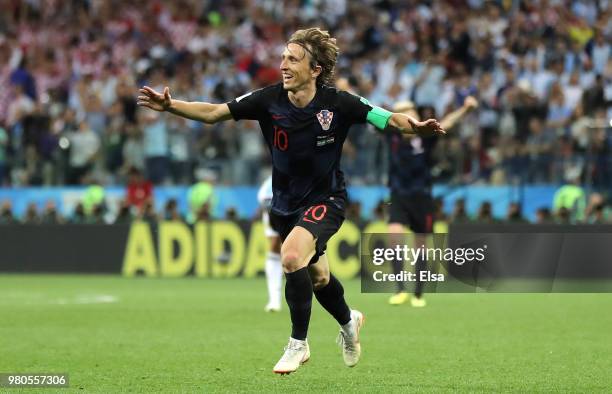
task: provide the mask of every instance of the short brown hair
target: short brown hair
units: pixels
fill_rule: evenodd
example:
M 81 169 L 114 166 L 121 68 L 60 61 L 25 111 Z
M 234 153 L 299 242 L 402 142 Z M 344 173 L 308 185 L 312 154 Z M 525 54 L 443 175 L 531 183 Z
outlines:
M 304 48 L 304 50 L 310 54 L 311 60 L 311 67 L 321 66 L 322 70 L 320 74 L 317 78 L 317 85 L 330 85 L 333 83 L 335 67 L 339 51 L 335 38 L 332 38 L 328 31 L 322 30 L 319 28 L 309 28 L 296 31 L 290 38 L 287 44 L 292 43 L 299 45 Z

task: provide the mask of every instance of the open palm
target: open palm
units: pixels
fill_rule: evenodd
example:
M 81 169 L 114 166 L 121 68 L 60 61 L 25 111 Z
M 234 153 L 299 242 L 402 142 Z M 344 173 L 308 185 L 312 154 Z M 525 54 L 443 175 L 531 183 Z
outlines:
M 168 110 L 171 105 L 171 98 L 169 88 L 165 86 L 163 93 L 160 93 L 151 88 L 147 86 L 145 86 L 138 91 L 143 95 L 138 96 L 137 105 L 143 106 L 154 110 L 162 112 Z
M 429 119 L 421 122 L 411 122 L 414 132 L 421 137 L 425 137 L 439 135 L 443 135 L 447 133 L 441 126 L 437 120 L 433 119 Z

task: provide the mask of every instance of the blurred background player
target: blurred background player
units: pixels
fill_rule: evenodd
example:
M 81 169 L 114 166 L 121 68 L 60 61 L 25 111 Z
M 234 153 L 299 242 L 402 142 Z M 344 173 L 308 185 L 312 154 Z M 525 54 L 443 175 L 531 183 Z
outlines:
M 259 189 L 257 197 L 262 211 L 262 220 L 264 227 L 265 235 L 269 243 L 269 247 L 265 264 L 265 270 L 268 292 L 268 301 L 265 307 L 265 312 L 277 312 L 281 310 L 281 299 L 282 281 L 283 273 L 280 255 L 281 247 L 281 241 L 278 233 L 270 226 L 269 211 L 271 204 L 273 195 L 272 186 L 272 176 L 270 175 L 263 183 Z
M 432 195 L 432 178 L 431 174 L 432 162 L 432 153 L 437 141 L 437 136 L 428 137 L 408 136 L 393 131 L 385 134 L 389 149 L 389 187 L 391 191 L 389 214 L 389 230 L 391 243 L 395 245 L 402 244 L 406 238 L 406 227 L 413 231 L 414 247 L 419 247 L 426 244 L 426 235 L 433 232 L 434 203 Z M 397 293 L 389 298 L 389 304 L 394 305 L 401 305 L 410 300 L 412 307 L 424 307 L 426 303 L 423 297 L 423 283 L 419 279 L 419 272 L 425 269 L 425 261 L 420 259 L 415 263 L 416 281 L 414 295 L 411 299 L 406 291 L 404 281 L 397 281 Z M 444 117 L 440 123 L 443 129 L 448 130 L 454 127 L 461 118 L 478 106 L 477 100 L 471 96 L 467 96 L 464 101 L 462 107 Z M 403 101 L 395 104 L 393 112 L 403 113 L 416 119 L 422 118 L 433 117 L 433 108 L 424 108 L 418 113 L 412 101 Z M 404 268 L 403 261 L 393 261 L 394 273 L 400 273 Z

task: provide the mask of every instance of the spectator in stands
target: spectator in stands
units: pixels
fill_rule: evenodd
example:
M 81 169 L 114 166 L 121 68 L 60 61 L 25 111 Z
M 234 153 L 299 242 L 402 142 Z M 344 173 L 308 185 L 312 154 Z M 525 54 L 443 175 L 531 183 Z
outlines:
M 146 222 L 152 225 L 156 225 L 158 220 L 158 216 L 155 211 L 154 206 L 152 199 L 147 199 L 141 206 L 138 212 L 137 217 L 138 219 Z
M 101 186 L 97 180 L 90 178 L 89 184 L 85 190 L 84 196 L 82 201 L 85 214 L 88 219 L 94 218 L 96 212 L 101 210 L 102 212 L 106 212 L 105 189 Z
M 508 207 L 508 211 L 506 220 L 508 221 L 506 222 L 518 224 L 527 223 L 527 220 L 523 217 L 522 212 L 522 207 L 520 203 L 516 202 L 511 202 Z
M 6 176 L 8 172 L 8 147 L 9 143 L 8 134 L 6 130 L 0 122 L 0 187 L 4 187 L 5 183 Z
M 23 119 L 34 110 L 35 104 L 31 97 L 25 94 L 23 87 L 20 85 L 13 85 L 8 89 L 12 88 L 14 92 L 9 103 L 6 123 L 11 134 L 11 140 L 14 146 L 15 152 L 13 159 L 13 161 L 21 167 L 25 167 L 25 148 L 22 143 L 23 139 Z M 16 174 L 20 173 L 19 169 L 15 169 Z
M 132 168 L 136 168 L 141 172 L 145 172 L 145 156 L 141 130 L 136 125 L 127 123 L 125 127 L 126 140 L 122 148 L 122 162 L 121 173 L 124 177 L 127 173 L 127 180 L 129 183 L 129 173 Z
M 529 134 L 527 141 L 527 147 L 529 154 L 529 161 L 530 165 L 528 178 L 530 182 L 539 183 L 544 182 L 550 178 L 551 163 L 553 148 L 553 143 L 556 139 L 553 129 L 546 129 L 541 119 L 537 117 L 531 117 L 528 122 Z
M 453 223 L 466 223 L 470 221 L 470 218 L 468 217 L 465 205 L 465 199 L 459 197 L 455 202 L 451 219 Z
M 239 220 L 239 216 L 237 211 L 235 207 L 228 207 L 225 212 L 225 220 L 231 221 L 235 221 Z
M 345 215 L 347 220 L 349 220 L 355 223 L 360 223 L 364 220 L 361 217 L 361 203 L 358 201 L 349 201 L 348 205 L 347 206 L 346 213 Z
M 583 220 L 586 206 L 586 196 L 584 190 L 580 185 L 581 171 L 579 168 L 572 168 L 567 171 L 565 176 L 568 182 L 556 191 L 553 200 L 553 211 L 558 220 L 562 222 L 571 221 L 575 222 Z
M 386 219 L 387 209 L 387 204 L 384 200 L 380 200 L 375 206 L 372 213 L 373 219 L 375 221 L 382 221 L 386 222 L 387 218 Z
M 187 184 L 191 182 L 191 166 L 192 164 L 190 156 L 190 131 L 185 118 L 173 116 L 168 121 L 169 147 L 170 170 L 172 177 L 173 184 Z
M 56 207 L 55 201 L 49 200 L 46 204 L 43 212 L 40 219 L 40 224 L 62 224 L 63 220 L 59 214 Z
M 535 223 L 538 224 L 548 224 L 553 222 L 552 217 L 550 209 L 546 207 L 542 207 L 537 209 L 536 214 L 536 219 Z
M 128 181 L 126 191 L 126 200 L 127 204 L 138 212 L 140 211 L 145 202 L 153 199 L 153 183 L 145 179 L 140 169 L 136 167 L 130 167 L 128 174 Z
M 108 173 L 110 182 L 115 184 L 120 180 L 118 176 L 123 165 L 123 156 L 124 144 L 126 140 L 126 126 L 124 121 L 120 114 L 122 109 L 119 102 L 115 102 L 109 109 L 109 125 L 103 129 L 103 133 L 101 138 L 104 163 L 104 168 Z
M 146 168 L 146 175 L 149 180 L 155 184 L 161 184 L 165 182 L 169 174 L 168 141 L 168 130 L 165 115 L 152 111 L 140 111 L 140 119 L 142 123 L 144 152 Z
M 483 1 L 479 0 L 418 2 L 418 7 L 406 8 L 404 2 L 386 2 L 374 12 L 370 2 L 329 2 L 318 8 L 313 1 L 278 2 L 262 1 L 245 2 L 240 9 L 229 4 L 211 8 L 209 2 L 187 0 L 178 7 L 172 2 L 135 3 L 131 2 L 80 2 L 16 1 L 0 2 L 0 85 L 9 88 L 0 90 L 0 123 L 6 127 L 11 175 L 5 173 L 5 185 L 80 184 L 70 160 L 65 168 L 56 142 L 78 130 L 63 118 L 85 119 L 103 147 L 89 163 L 83 150 L 75 168 L 91 164 L 105 184 L 124 183 L 129 167 L 137 167 L 158 184 L 167 181 L 171 172 L 174 183 L 188 184 L 192 177 L 184 171 L 196 157 L 202 165 L 219 168 L 219 184 L 257 183 L 261 177 L 259 158 L 261 137 L 247 124 L 228 123 L 214 129 L 196 125 L 166 125 L 163 117 L 150 121 L 136 115 L 136 81 L 155 87 L 165 80 L 180 98 L 223 103 L 261 86 L 264 81 L 278 81 L 277 60 L 266 55 L 283 43 L 283 31 L 315 21 L 334 31 L 348 51 L 339 58 L 338 76 L 351 78 L 350 89 L 382 106 L 389 97 L 406 97 L 421 105 L 433 105 L 439 118 L 456 108 L 464 94 L 475 94 L 482 104 L 475 118 L 439 145 L 438 181 L 462 184 L 473 181 L 495 183 L 530 180 L 555 184 L 557 168 L 550 170 L 554 155 L 547 154 L 547 137 L 534 137 L 529 126 L 532 118 L 540 119 L 544 134 L 552 130 L 552 151 L 557 153 L 557 131 L 567 134 L 567 146 L 574 146 L 571 162 L 588 161 L 595 154 L 595 169 L 583 181 L 601 191 L 612 183 L 609 141 L 591 135 L 588 126 L 575 134 L 572 127 L 578 120 L 589 125 L 601 110 L 608 125 L 610 58 L 610 13 L 602 1 L 567 0 L 551 7 L 551 2 Z M 349 133 L 346 158 L 348 183 L 381 184 L 385 150 L 368 127 Z M 32 145 L 30 131 L 46 129 L 24 124 L 24 118 L 39 108 L 38 120 L 49 118 L 51 133 L 44 131 Z
M 483 224 L 492 224 L 497 222 L 493 215 L 491 202 L 485 200 L 481 205 L 475 219 L 475 222 Z
M 589 224 L 600 224 L 607 223 L 610 218 L 610 209 L 606 207 L 605 200 L 602 194 L 598 193 L 592 193 L 589 198 L 589 202 L 585 210 L 585 222 Z
M 22 221 L 25 224 L 39 224 L 40 222 L 40 218 L 38 213 L 38 209 L 36 203 L 29 203 L 26 209 L 26 211 Z
M 188 200 L 190 211 L 188 222 L 194 222 L 196 217 L 199 219 L 202 218 L 209 218 L 212 211 L 215 207 L 216 203 L 216 198 L 214 189 L 214 185 L 217 177 L 215 172 L 212 170 L 204 168 L 200 168 L 196 170 L 196 178 L 199 181 L 191 187 L 188 192 Z
M 90 173 L 93 168 L 100 146 L 100 138 L 89 126 L 86 120 L 81 120 L 77 131 L 68 134 L 68 138 L 70 142 L 70 151 L 67 181 L 68 184 L 75 185 L 81 184 L 86 176 Z
M 441 197 L 437 197 L 433 199 L 434 203 L 434 233 L 436 232 L 435 225 L 436 222 L 443 222 L 448 223 L 449 219 L 445 212 L 444 211 L 444 199 Z
M 177 200 L 172 198 L 167 201 L 164 210 L 164 220 L 175 221 L 183 221 L 183 219 L 178 210 L 178 207 Z
M 106 224 L 105 215 L 106 210 L 104 206 L 102 204 L 98 204 L 93 207 L 92 215 L 88 215 L 87 218 L 86 222 L 89 224 Z
M 127 224 L 131 223 L 134 217 L 132 213 L 131 207 L 127 200 L 122 200 L 119 207 L 119 210 L 116 217 L 115 216 L 114 224 Z
M 8 200 L 4 200 L 0 206 L 0 224 L 13 224 L 17 222 L 14 216 L 13 215 L 11 202 Z
M 564 207 L 560 207 L 555 213 L 555 223 L 560 224 L 568 225 L 572 223 L 572 214 L 570 210 L 568 208 Z
M 73 213 L 70 219 L 70 223 L 75 224 L 83 224 L 87 222 L 87 218 L 85 212 L 85 210 L 82 202 L 78 202 L 74 209 Z

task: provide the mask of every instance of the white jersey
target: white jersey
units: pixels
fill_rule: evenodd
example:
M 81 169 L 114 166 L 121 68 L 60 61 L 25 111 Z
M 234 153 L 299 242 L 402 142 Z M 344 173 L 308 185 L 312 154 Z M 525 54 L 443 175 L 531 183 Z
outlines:
M 263 183 L 260 188 L 258 192 L 257 197 L 259 204 L 265 208 L 265 209 L 262 215 L 262 220 L 264 224 L 264 229 L 266 237 L 275 237 L 279 235 L 271 226 L 269 220 L 269 216 L 268 209 L 270 208 L 273 194 L 272 187 L 272 176 L 269 176 Z
M 268 176 L 259 189 L 257 196 L 258 202 L 261 206 L 269 207 L 273 196 L 272 185 L 272 176 Z

